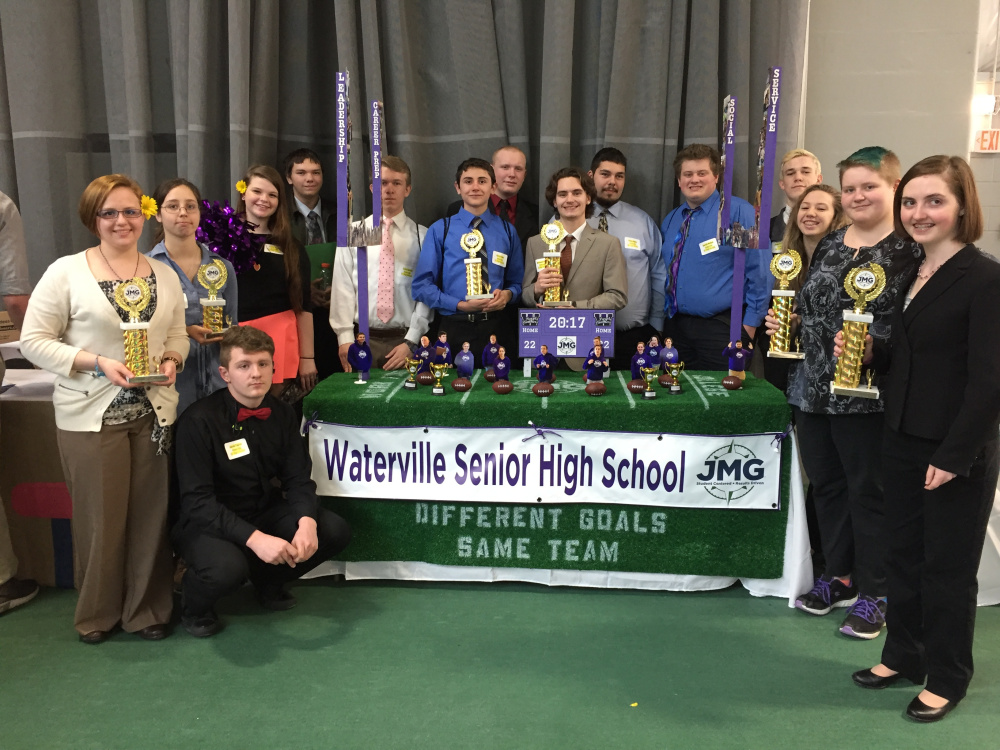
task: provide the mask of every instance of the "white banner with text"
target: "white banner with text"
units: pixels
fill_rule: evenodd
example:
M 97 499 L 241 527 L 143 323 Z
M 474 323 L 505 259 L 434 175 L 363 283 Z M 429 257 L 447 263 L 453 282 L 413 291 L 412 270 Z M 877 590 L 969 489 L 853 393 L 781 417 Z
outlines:
M 780 441 L 774 433 L 728 436 L 711 436 L 513 428 L 405 427 L 360 427 L 321 422 L 310 423 L 309 443 L 318 495 L 424 501 L 531 503 L 593 503 L 671 507 L 772 510 L 780 508 Z

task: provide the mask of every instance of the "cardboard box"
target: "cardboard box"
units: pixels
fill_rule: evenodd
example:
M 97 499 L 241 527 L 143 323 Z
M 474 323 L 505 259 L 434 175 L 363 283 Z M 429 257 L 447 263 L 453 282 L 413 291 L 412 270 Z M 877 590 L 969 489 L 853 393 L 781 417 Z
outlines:
M 19 340 L 20 334 L 20 329 L 15 328 L 8 312 L 2 311 L 0 314 L 0 344 Z

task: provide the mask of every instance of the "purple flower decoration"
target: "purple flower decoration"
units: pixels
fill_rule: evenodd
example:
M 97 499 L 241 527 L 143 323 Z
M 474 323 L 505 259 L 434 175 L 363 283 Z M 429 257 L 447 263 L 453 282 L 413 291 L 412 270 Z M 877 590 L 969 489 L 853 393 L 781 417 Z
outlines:
M 260 252 L 266 241 L 266 235 L 255 234 L 251 231 L 256 226 L 245 221 L 229 204 L 228 200 L 222 203 L 203 200 L 200 225 L 196 231 L 197 240 L 207 245 L 210 250 L 231 263 L 238 275 L 253 268 Z

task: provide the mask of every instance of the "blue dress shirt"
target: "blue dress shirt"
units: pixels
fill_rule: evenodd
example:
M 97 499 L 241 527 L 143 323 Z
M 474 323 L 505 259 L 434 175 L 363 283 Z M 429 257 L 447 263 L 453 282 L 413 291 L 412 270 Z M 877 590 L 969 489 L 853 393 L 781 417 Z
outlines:
M 702 254 L 699 243 L 717 236 L 720 194 L 716 192 L 693 211 L 688 235 L 681 257 L 677 282 L 678 312 L 699 317 L 710 318 L 730 309 L 732 301 L 734 250 L 729 247 L 721 247 L 713 252 Z M 755 327 L 761 324 L 768 308 L 773 281 L 769 271 L 770 251 L 747 248 L 744 290 L 744 325 Z M 668 214 L 660 226 L 663 238 L 662 255 L 665 266 L 668 270 L 673 256 L 673 251 L 683 220 L 683 209 L 690 207 L 686 202 Z M 731 210 L 731 221 L 738 221 L 745 227 L 754 226 L 755 210 L 747 201 L 733 196 Z
M 201 345 L 192 340 L 190 351 L 183 370 L 177 374 L 175 388 L 179 395 L 178 415 L 196 401 L 216 391 L 227 387 L 219 372 L 219 352 L 220 346 L 218 342 Z M 148 255 L 168 264 L 177 273 L 185 298 L 185 325 L 203 325 L 203 311 L 199 299 L 207 297 L 208 292 L 196 279 L 192 281 L 170 257 L 162 240 L 150 250 Z M 224 320 L 228 316 L 232 326 L 237 325 L 238 289 L 235 271 L 231 263 L 212 252 L 205 245 L 198 243 L 202 251 L 202 266 L 217 258 L 222 261 L 227 271 L 227 280 L 220 293 L 226 303 L 223 310 Z
M 445 316 L 457 314 L 457 304 L 467 297 L 465 261 L 470 256 L 461 246 L 461 237 L 471 231 L 475 216 L 462 207 L 455 215 L 437 221 L 426 231 L 412 285 L 413 298 Z M 520 297 L 523 274 L 524 256 L 520 241 L 512 226 L 487 210 L 483 213 L 479 231 L 483 234 L 488 263 L 488 275 L 491 289 L 505 289 L 511 292 L 515 301 Z M 448 235 L 444 236 L 445 222 L 449 222 Z M 506 256 L 505 260 L 497 255 Z
M 649 323 L 658 331 L 663 330 L 666 269 L 661 252 L 662 238 L 654 220 L 645 212 L 629 203 L 619 201 L 608 209 L 596 204 L 594 214 L 586 221 L 593 228 L 598 230 L 601 212 L 607 211 L 608 233 L 618 238 L 626 261 L 628 285 L 627 305 L 615 314 L 615 326 L 617 330 L 626 330 Z

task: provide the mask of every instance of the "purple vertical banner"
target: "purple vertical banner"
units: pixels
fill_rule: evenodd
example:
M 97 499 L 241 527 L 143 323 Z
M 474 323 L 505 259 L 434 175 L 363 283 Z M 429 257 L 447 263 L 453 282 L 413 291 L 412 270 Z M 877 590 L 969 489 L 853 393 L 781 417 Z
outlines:
M 735 146 L 736 96 L 729 96 L 724 100 L 723 111 L 724 118 L 723 141 L 724 174 L 723 179 L 723 204 L 720 210 L 720 244 L 733 247 L 734 266 L 733 271 L 731 307 L 730 341 L 736 342 L 741 339 L 746 255 L 745 242 L 733 240 L 731 216 L 733 174 L 735 162 Z
M 735 134 L 736 96 L 727 96 L 723 103 L 723 144 L 722 155 L 724 172 L 723 173 L 723 194 L 720 206 L 719 229 L 718 240 L 721 246 L 728 244 L 728 234 L 731 222 L 730 216 L 731 208 L 733 172 L 735 155 Z
M 350 136 L 349 71 L 339 71 L 336 75 L 336 148 L 337 170 L 337 244 L 342 247 L 348 245 L 348 232 L 351 219 L 349 205 L 349 176 Z
M 764 112 L 764 122 L 765 136 L 759 217 L 758 249 L 770 249 L 770 216 L 772 201 L 779 107 L 781 76 L 781 67 L 772 67 L 769 72 L 766 97 L 767 105 Z
M 381 191 L 381 154 L 384 130 L 384 110 L 382 101 L 373 100 L 370 105 L 371 125 L 372 190 L 373 198 L 373 227 L 379 226 L 382 218 Z

